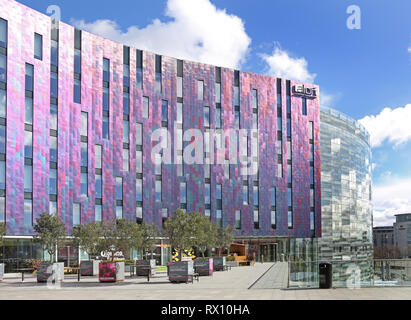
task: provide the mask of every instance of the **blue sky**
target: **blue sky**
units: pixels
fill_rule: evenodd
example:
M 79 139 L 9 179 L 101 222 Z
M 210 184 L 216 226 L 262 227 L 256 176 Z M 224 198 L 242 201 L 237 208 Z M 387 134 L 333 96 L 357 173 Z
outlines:
M 253 1 L 223 0 L 160 0 L 117 1 L 39 0 L 35 1 L 21 0 L 24 4 L 45 13 L 49 5 L 58 5 L 61 9 L 61 20 L 115 40 L 128 42 L 138 47 L 174 56 L 227 66 L 258 73 L 278 74 L 292 79 L 311 80 L 320 85 L 324 103 L 340 110 L 356 119 L 361 119 L 368 116 L 364 123 L 373 137 L 375 225 L 391 224 L 393 214 L 411 212 L 411 169 L 409 157 L 411 150 L 411 85 L 411 1 L 405 0 L 357 0 L 353 1 L 337 0 L 317 0 L 313 1 L 295 0 L 257 0 Z M 361 9 L 361 30 L 348 30 L 346 23 L 349 14 L 345 11 L 353 3 Z M 153 25 L 153 19 L 159 19 L 158 23 Z M 174 33 L 178 41 L 172 41 Z M 381 113 L 385 107 L 391 109 Z M 133 31 L 127 29 L 135 25 Z M 155 39 L 150 44 L 149 38 Z

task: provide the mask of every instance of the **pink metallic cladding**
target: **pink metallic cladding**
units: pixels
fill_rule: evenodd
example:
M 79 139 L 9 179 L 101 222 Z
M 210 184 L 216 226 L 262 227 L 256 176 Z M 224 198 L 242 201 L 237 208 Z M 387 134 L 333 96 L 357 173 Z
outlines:
M 123 171 L 123 45 L 83 31 L 81 55 L 81 104 L 73 103 L 74 67 L 74 28 L 60 21 L 59 26 L 58 106 L 58 137 L 57 212 L 70 234 L 73 224 L 73 202 L 81 205 L 81 223 L 87 223 L 95 220 L 95 145 L 102 145 L 103 206 L 103 220 L 115 218 L 116 202 L 116 177 L 123 178 L 123 217 L 136 220 L 136 122 L 143 123 L 143 212 L 144 222 L 162 224 L 161 210 L 166 207 L 171 215 L 180 205 L 180 182 L 187 182 L 187 210 L 204 212 L 205 184 L 203 165 L 185 165 L 183 177 L 177 177 L 177 165 L 162 165 L 162 202 L 155 202 L 155 182 L 154 165 L 151 160 L 151 133 L 162 126 L 161 115 L 162 100 L 168 100 L 168 127 L 171 131 L 174 156 L 174 124 L 177 118 L 177 59 L 162 56 L 162 93 L 155 92 L 155 54 L 148 52 L 143 53 L 143 89 L 138 88 L 136 81 L 136 48 L 130 48 L 130 56 L 129 171 Z M 211 165 L 211 218 L 216 223 L 216 184 L 222 184 L 222 209 L 223 225 L 235 225 L 235 210 L 242 210 L 242 229 L 237 231 L 236 236 L 286 236 L 302 238 L 321 235 L 320 138 L 319 98 L 307 99 L 308 115 L 302 115 L 302 98 L 291 93 L 292 133 L 292 172 L 294 228 L 289 229 L 287 223 L 288 202 L 287 189 L 286 81 L 282 79 L 283 161 L 283 177 L 277 177 L 277 78 L 240 72 L 240 128 L 251 129 L 253 124 L 252 89 L 258 90 L 259 211 L 260 216 L 259 229 L 254 229 L 253 216 L 253 177 L 248 177 L 249 193 L 249 205 L 243 205 L 243 182 L 239 165 L 230 165 L 230 180 L 224 178 L 224 165 Z M 40 214 L 49 210 L 50 138 L 50 52 L 51 18 L 13 1 L 0 0 L 0 17 L 8 21 L 7 91 L 6 216 L 9 233 L 15 235 L 32 234 L 34 230 L 24 227 L 24 153 L 25 63 L 34 64 L 33 176 L 33 223 Z M 216 128 L 216 103 L 215 92 L 216 70 L 214 66 L 184 60 L 183 76 L 184 130 L 197 128 L 204 132 L 204 106 L 210 106 L 210 129 Z M 234 70 L 221 67 L 221 118 L 224 129 L 234 128 Z M 88 197 L 82 196 L 80 191 L 81 171 L 81 112 L 88 112 Z M 109 139 L 102 139 L 103 95 L 103 58 L 110 59 L 110 86 Z M 310 170 L 309 121 L 314 122 L 315 232 L 310 232 Z M 277 227 L 272 229 L 270 214 L 270 190 L 274 186 L 277 190 Z M 43 35 L 43 57 L 41 61 L 34 58 L 34 32 Z M 149 119 L 142 118 L 143 96 L 149 97 Z M 197 80 L 204 80 L 204 101 L 198 101 Z M 319 93 L 318 86 L 306 84 L 313 88 Z M 291 88 L 301 83 L 291 81 Z

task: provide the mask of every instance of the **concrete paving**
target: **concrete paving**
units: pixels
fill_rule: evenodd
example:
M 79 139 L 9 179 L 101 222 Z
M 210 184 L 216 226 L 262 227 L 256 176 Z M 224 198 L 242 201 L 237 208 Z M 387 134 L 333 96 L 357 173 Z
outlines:
M 288 285 L 288 262 L 277 262 L 253 284 L 250 289 L 254 290 L 259 289 L 286 289 Z
M 38 284 L 35 277 L 27 275 L 23 284 L 20 277 L 6 278 L 0 285 L 0 300 L 117 300 L 297 300 L 326 300 L 353 299 L 357 300 L 378 299 L 384 300 L 389 299 L 402 299 L 411 300 L 411 287 L 407 288 L 392 287 L 386 288 L 367 288 L 354 290 L 346 289 L 332 289 L 328 290 L 312 289 L 308 290 L 304 289 L 293 290 L 289 289 L 261 289 L 257 288 L 247 289 L 252 285 L 262 279 L 264 274 L 270 279 L 269 269 L 275 270 L 272 263 L 256 264 L 252 267 L 238 267 L 226 272 L 217 272 L 211 277 L 201 277 L 199 282 L 187 284 L 173 284 L 169 282 L 166 273 L 159 273 L 148 283 L 145 278 L 126 278 L 126 282 L 113 284 L 105 283 L 99 283 L 97 277 L 83 277 L 79 283 L 76 276 L 67 276 L 59 289 L 49 289 L 46 284 Z

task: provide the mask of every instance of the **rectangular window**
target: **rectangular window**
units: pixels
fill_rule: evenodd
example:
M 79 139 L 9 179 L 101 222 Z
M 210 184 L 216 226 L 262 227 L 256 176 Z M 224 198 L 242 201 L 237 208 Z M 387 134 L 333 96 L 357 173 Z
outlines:
M 0 161 L 0 188 L 1 190 L 5 190 L 6 188 L 6 162 L 4 161 Z
M 84 142 L 81 142 L 81 166 L 83 167 L 87 167 L 88 165 L 88 143 Z
M 50 96 L 53 98 L 58 98 L 58 74 L 54 72 L 51 72 L 50 85 Z
M 74 94 L 73 92 L 74 99 L 74 103 L 76 103 L 80 104 L 81 102 L 81 80 L 79 79 L 74 79 Z
M 242 229 L 241 228 L 242 221 L 241 216 L 241 212 L 240 210 L 236 210 L 235 217 L 235 228 L 238 230 Z
M 253 114 L 253 129 L 257 130 L 258 128 L 258 114 L 254 113 Z
M 310 211 L 310 229 L 311 231 L 315 230 L 315 215 L 314 211 Z
M 96 204 L 95 207 L 95 222 L 102 222 L 102 205 L 100 205 Z
M 216 187 L 216 199 L 218 200 L 222 200 L 222 186 L 221 184 L 217 184 Z
M 6 118 L 7 108 L 6 90 L 2 89 L 0 89 L 0 118 Z
M 162 208 L 162 217 L 163 219 L 167 219 L 168 217 L 168 208 Z
M 181 103 L 177 103 L 177 116 L 176 121 L 178 124 L 182 124 L 183 122 L 183 104 Z
M 103 128 L 102 126 L 103 134 L 103 139 L 109 139 L 109 117 L 107 116 L 103 116 Z
M 200 80 L 198 80 L 198 100 L 204 100 L 204 81 Z
M 102 169 L 102 146 L 100 145 L 95 145 L 95 169 Z
M 95 198 L 98 199 L 102 199 L 102 175 L 95 175 Z
M 143 184 L 142 179 L 136 179 L 136 201 L 138 202 L 142 202 L 143 200 Z
M 80 225 L 81 220 L 80 217 L 81 215 L 80 204 L 76 203 L 73 203 L 73 226 Z
M 248 187 L 249 186 L 243 185 L 243 203 L 244 205 L 248 205 L 249 203 Z
M 314 139 L 314 124 L 311 120 L 309 123 L 309 139 L 312 140 Z
M 88 135 L 88 113 L 86 112 L 81 112 L 81 136 L 87 137 Z
M 277 155 L 282 155 L 282 140 L 277 140 Z
M 0 222 L 6 222 L 6 218 L 5 201 L 5 196 L 0 196 Z
M 204 126 L 205 128 L 209 128 L 210 126 L 210 108 L 206 106 L 204 108 Z
M 287 183 L 292 183 L 292 166 L 291 164 L 287 164 Z
M 35 33 L 34 34 L 34 58 L 40 60 L 42 60 L 43 48 L 43 39 L 42 35 Z
M 32 193 L 32 186 L 33 180 L 32 176 L 33 172 L 32 173 L 33 169 L 31 165 L 25 165 L 24 168 L 24 192 Z
M 276 189 L 277 188 L 274 187 L 270 188 L 270 194 L 271 206 L 274 207 L 276 206 Z
M 162 173 L 162 155 L 157 153 L 155 155 L 155 160 L 154 158 L 155 162 L 154 164 L 155 166 L 155 175 L 161 175 Z
M 166 100 L 162 100 L 162 115 L 161 113 L 162 121 L 164 122 L 168 122 L 168 101 Z
M 130 111 L 130 102 L 129 93 L 127 92 L 123 92 L 123 114 L 128 115 L 129 115 Z
M 278 78 L 277 81 L 277 108 L 281 108 L 282 106 L 282 82 L 280 78 Z
M 32 227 L 33 223 L 32 203 L 32 200 L 26 199 L 24 201 L 24 226 L 25 228 L 29 228 Z
M 57 202 L 55 201 L 49 201 L 49 214 L 53 216 L 57 216 Z
M 187 202 L 187 195 L 186 184 L 185 182 L 181 182 L 180 185 L 180 203 L 182 204 L 186 204 Z
M 230 179 L 230 164 L 229 160 L 225 160 L 224 169 L 224 175 L 225 179 L 228 179 L 226 180 Z
M 205 186 L 205 204 L 211 204 L 211 185 L 208 183 L 206 183 Z
M 258 109 L 258 91 L 254 89 L 252 91 L 252 103 L 253 109 Z
M 314 167 L 310 166 L 310 184 L 313 185 L 314 185 Z
M 292 207 L 293 203 L 292 194 L 292 188 L 288 188 L 288 207 Z
M 57 162 L 57 137 L 51 136 L 50 137 L 50 162 Z
M 292 159 L 292 150 L 291 141 L 287 141 L 287 160 L 291 161 Z
M 156 82 L 155 83 L 155 87 L 156 93 L 161 93 L 162 91 L 162 58 L 160 55 L 156 55 L 155 58 L 155 72 L 156 70 L 155 78 Z
M 155 181 L 155 201 L 157 202 L 161 202 L 162 198 L 162 181 L 157 181 L 159 180 Z
M 315 207 L 314 191 L 314 190 L 312 187 L 310 190 L 310 206 L 311 208 Z
M 253 194 L 254 206 L 259 206 L 259 191 L 258 186 L 253 186 Z
M 2 82 L 6 82 L 7 80 L 7 57 L 5 55 L 1 54 L 0 55 L 0 81 Z
M 222 220 L 222 211 L 221 209 L 217 209 L 216 212 L 216 223 L 219 228 L 222 228 L 223 225 Z
M 277 117 L 277 131 L 280 131 L 281 133 L 282 129 L 282 117 Z
M 277 174 L 278 178 L 283 178 L 283 165 L 280 163 L 278 163 L 277 168 Z
M 119 201 L 123 200 L 123 179 L 120 177 L 116 177 L 116 200 L 120 200 Z
M 25 123 L 28 124 L 32 125 L 33 123 L 33 98 L 31 97 L 25 97 Z
M 136 207 L 136 216 L 137 220 L 140 220 L 141 221 L 143 217 L 143 208 L 141 207 Z
M 293 228 L 293 212 L 289 210 L 288 213 L 288 228 L 291 228 L 289 229 Z
M 129 121 L 125 120 L 123 120 L 123 143 L 129 144 L 127 143 L 131 142 L 129 140 L 130 132 L 130 128 Z
M 219 129 L 222 127 L 221 120 L 221 108 L 216 108 L 216 128 Z
M 140 123 L 136 123 L 136 145 L 141 146 L 143 145 L 142 132 L 142 124 Z
M 211 210 L 209 209 L 205 209 L 205 215 L 206 217 L 210 217 L 211 215 Z
M 34 72 L 34 68 L 33 65 L 29 64 L 26 63 L 25 68 L 25 90 L 28 91 L 33 91 Z
M 239 129 L 240 127 L 240 113 L 239 111 L 235 111 L 234 114 L 234 128 Z M 254 121 L 255 121 L 254 117 L 254 113 L 253 116 L 253 124 L 254 126 Z
M 289 118 L 287 118 L 287 137 L 291 138 L 291 119 Z
M 5 20 L 0 18 L 0 46 L 6 48 L 7 46 L 7 28 L 8 30 L 7 21 Z
M 307 113 L 307 99 L 303 97 L 302 100 L 302 115 L 305 115 L 306 117 Z
M 110 61 L 109 59 L 103 58 L 103 81 L 106 82 L 110 82 Z
M 107 87 L 103 87 L 103 110 L 108 111 L 109 109 L 109 88 Z
M 287 95 L 286 100 L 287 98 L 287 115 L 291 115 L 291 97 Z
M 211 169 L 210 164 L 205 164 L 204 167 L 204 178 L 210 178 L 210 171 Z M 209 161 L 208 157 L 207 160 L 208 161 Z
M 183 156 L 179 155 L 177 157 L 177 175 L 178 177 L 182 177 L 184 175 L 184 171 Z
M 183 98 L 183 78 L 181 77 L 177 77 L 177 97 L 179 98 Z
M 49 194 L 53 195 L 57 195 L 57 169 L 50 169 L 49 189 Z
M 51 40 L 51 65 L 56 66 L 58 66 L 58 41 L 54 40 Z
M 87 197 L 88 195 L 88 174 L 86 172 L 82 172 L 81 175 L 81 195 Z
M 216 83 L 215 85 L 215 89 L 216 103 L 221 103 L 221 83 Z
M 139 173 L 143 173 L 143 166 L 142 151 L 137 150 L 136 153 L 136 172 Z
M 5 154 L 6 152 L 6 126 L 2 125 L 0 125 L 0 153 Z
M 143 53 L 141 50 L 137 50 L 136 54 L 137 62 L 137 71 L 136 76 L 137 84 L 137 88 L 142 89 L 143 87 Z
M 259 210 L 254 210 L 253 213 L 254 229 L 259 229 Z
M 275 228 L 276 224 L 276 210 L 271 210 L 271 224 L 272 228 Z
M 239 87 L 235 86 L 234 89 L 234 106 L 239 106 L 240 104 L 240 98 Z
M 123 171 L 129 171 L 129 149 L 123 149 Z
M 310 143 L 309 146 L 310 151 L 309 160 L 310 162 L 314 161 L 314 145 Z
M 149 117 L 149 98 L 147 97 L 143 97 L 143 118 L 148 119 Z
M 74 73 L 79 74 L 81 74 L 81 51 L 79 49 L 75 49 L 74 52 Z
M 25 131 L 24 134 L 24 157 L 27 158 L 33 158 L 33 145 L 32 132 L 28 131 Z M 1 153 L 6 153 L 4 152 L 3 152 Z

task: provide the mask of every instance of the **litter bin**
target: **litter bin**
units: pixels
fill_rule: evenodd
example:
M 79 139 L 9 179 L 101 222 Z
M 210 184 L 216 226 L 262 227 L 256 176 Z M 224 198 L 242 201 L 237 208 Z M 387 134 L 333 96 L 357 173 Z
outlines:
M 319 264 L 319 285 L 321 289 L 328 289 L 332 288 L 332 264 L 327 262 L 323 262 Z

